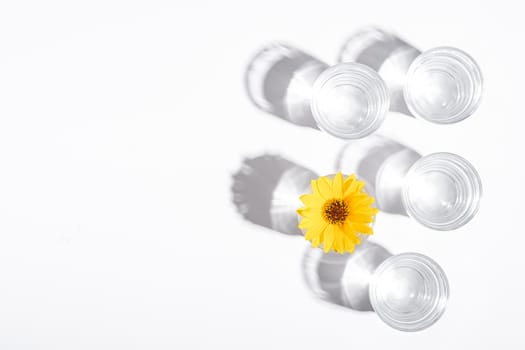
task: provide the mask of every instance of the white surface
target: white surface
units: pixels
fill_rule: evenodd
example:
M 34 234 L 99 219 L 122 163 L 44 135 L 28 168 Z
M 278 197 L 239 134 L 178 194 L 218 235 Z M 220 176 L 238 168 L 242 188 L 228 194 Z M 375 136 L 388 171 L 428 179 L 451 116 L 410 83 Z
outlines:
M 525 308 L 524 257 L 525 236 L 521 222 L 524 190 L 523 84 L 525 63 L 523 11 L 519 2 L 496 1 L 487 6 L 478 1 L 343 1 L 335 2 L 275 1 L 243 2 L 238 0 L 214 2 L 97 1 L 83 2 L 42 2 L 2 1 L 0 12 L 0 348 L 5 349 L 380 349 L 524 349 L 523 321 Z M 422 153 L 449 151 L 462 155 L 476 166 L 484 182 L 484 196 L 479 215 L 464 228 L 451 232 L 434 232 L 406 218 L 382 215 L 378 218 L 375 240 L 395 252 L 413 251 L 429 255 L 447 271 L 452 295 L 444 317 L 430 329 L 416 334 L 401 333 L 384 325 L 376 315 L 352 312 L 315 299 L 302 281 L 300 263 L 306 242 L 245 223 L 230 204 L 230 175 L 240 166 L 242 158 L 272 151 L 321 173 L 332 173 L 335 154 L 343 143 L 325 134 L 291 125 L 256 110 L 243 93 L 242 73 L 253 52 L 270 40 L 285 40 L 333 64 L 340 46 L 353 31 L 370 23 L 394 30 L 422 49 L 443 45 L 458 46 L 475 57 L 483 69 L 486 85 L 482 106 L 473 117 L 457 125 L 441 126 L 391 114 L 380 132 L 404 141 Z

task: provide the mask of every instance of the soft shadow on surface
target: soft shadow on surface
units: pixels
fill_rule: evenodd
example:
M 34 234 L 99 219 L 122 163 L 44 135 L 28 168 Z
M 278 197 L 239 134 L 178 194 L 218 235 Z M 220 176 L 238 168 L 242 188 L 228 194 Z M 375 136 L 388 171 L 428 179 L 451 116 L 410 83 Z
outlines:
M 333 304 L 339 305 L 357 311 L 373 311 L 369 296 L 369 284 L 372 274 L 379 265 L 392 254 L 379 244 L 365 241 L 351 254 L 324 253 L 321 249 L 308 247 L 304 254 L 302 268 L 304 278 L 308 286 L 316 296 Z
M 396 214 L 407 215 L 402 199 L 402 190 L 405 176 L 410 167 L 422 156 L 419 153 L 391 139 L 376 134 L 363 139 L 350 141 L 346 143 L 339 153 L 335 166 L 346 174 L 355 173 L 357 177 L 365 181 L 367 192 L 376 198 L 376 205 L 381 211 Z
M 285 234 L 296 235 L 303 235 L 298 228 L 298 219 L 296 211 L 302 204 L 299 199 L 300 195 L 308 192 L 311 180 L 319 177 L 314 172 L 278 156 L 265 154 L 257 157 L 244 160 L 241 167 L 232 177 L 232 200 L 238 211 L 245 219 L 253 223 Z
M 306 126 L 317 128 L 310 109 L 310 97 L 313 84 L 318 75 L 329 66 L 303 51 L 284 44 L 276 43 L 267 46 L 256 54 L 247 67 L 245 75 L 245 85 L 248 96 L 257 107 L 267 112 L 297 125 Z
M 384 80 L 388 87 L 390 92 L 390 110 L 402 113 L 407 115 L 411 115 L 406 105 L 403 94 L 403 89 L 407 71 L 414 59 L 421 54 L 421 51 L 401 39 L 394 34 L 375 27 L 367 27 L 357 32 L 345 41 L 339 55 L 339 62 L 357 62 L 368 66 L 377 71 Z

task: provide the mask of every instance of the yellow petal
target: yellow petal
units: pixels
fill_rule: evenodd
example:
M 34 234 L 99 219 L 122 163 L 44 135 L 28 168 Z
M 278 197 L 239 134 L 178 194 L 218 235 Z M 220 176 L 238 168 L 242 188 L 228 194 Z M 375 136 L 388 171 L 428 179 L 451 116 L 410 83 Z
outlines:
M 311 241 L 316 237 L 320 236 L 319 235 L 319 232 L 311 229 L 307 231 L 304 237 L 305 237 L 306 240 Z
M 352 174 L 346 178 L 343 185 L 343 192 L 344 194 L 353 183 L 356 179 L 356 178 L 355 174 Z
M 320 219 L 318 220 L 314 220 L 310 219 L 310 220 L 304 223 L 302 222 L 306 219 L 303 219 L 299 225 L 299 228 L 304 229 L 308 231 L 312 231 L 321 233 L 325 229 L 328 224 L 324 220 Z
M 315 237 L 315 234 L 312 240 L 312 247 L 316 248 L 320 245 L 324 238 L 324 231 L 323 231 Z
M 311 208 L 321 208 L 324 203 L 325 200 L 319 196 L 314 194 L 305 194 L 301 196 L 300 195 L 300 199 L 305 206 Z
M 302 208 L 301 208 L 296 211 L 299 215 L 304 217 L 308 214 L 309 210 L 309 208 L 304 207 Z
M 345 237 L 345 250 L 346 252 L 353 253 L 355 249 L 355 245 L 349 238 Z
M 343 197 L 347 200 L 352 201 L 356 201 L 367 198 L 372 197 L 367 194 L 362 192 L 360 193 L 351 193 L 350 195 L 346 195 Z
M 365 186 L 365 182 L 360 180 L 356 181 L 355 193 L 356 192 L 360 192 Z
M 313 179 L 312 181 L 311 179 L 311 184 L 312 194 L 320 196 L 320 193 L 319 193 L 317 184 L 318 180 Z
M 298 228 L 302 229 L 306 229 L 311 226 L 312 226 L 314 220 L 307 218 L 302 218 L 298 225 Z
M 353 223 L 351 224 L 356 231 L 360 233 L 367 234 L 373 234 L 373 229 L 369 226 L 365 224 L 357 223 Z
M 357 199 L 353 198 L 349 201 L 350 211 L 355 210 L 362 207 L 368 207 L 373 204 L 375 200 L 373 197 L 368 196 L 366 197 Z
M 333 181 L 332 190 L 333 196 L 336 198 L 342 198 L 343 196 L 343 183 L 344 181 L 343 176 L 341 172 L 338 172 L 335 176 Z
M 356 229 L 355 229 L 351 223 L 347 221 L 343 225 L 343 231 L 346 237 L 349 239 L 356 245 L 361 243 L 361 241 L 357 235 Z
M 345 252 L 350 252 L 351 248 L 353 245 L 353 244 L 348 237 L 344 236 L 343 237 L 343 248 Z
M 334 242 L 333 247 L 338 253 L 344 253 L 345 249 L 344 242 L 344 233 L 343 233 L 341 225 L 337 225 L 337 226 L 334 232 L 335 234 L 335 238 Z
M 328 224 L 324 220 L 320 219 L 314 220 L 316 219 L 303 219 L 299 225 L 299 229 L 300 228 L 306 231 L 305 238 L 307 240 L 313 241 L 315 238 L 319 238 L 322 234 Z
M 372 217 L 378 213 L 380 211 L 376 208 L 364 207 L 356 209 L 355 209 L 351 212 L 352 214 L 350 215 L 364 216 L 368 216 Z
M 352 213 L 348 216 L 347 220 L 348 220 L 352 222 L 369 223 L 375 222 L 374 221 L 373 215 L 368 215 Z
M 334 226 L 332 225 L 328 225 L 324 231 L 324 236 L 323 245 L 324 251 L 325 253 L 329 251 L 332 247 L 334 240 L 335 235 L 334 234 Z
M 313 239 L 314 235 L 312 230 L 306 230 L 308 231 L 304 231 L 304 238 L 309 241 L 311 241 Z
M 361 193 L 357 194 L 355 193 L 348 196 L 345 196 L 344 198 L 347 202 L 355 207 L 356 205 L 360 205 L 360 202 L 372 197 L 364 193 Z
M 328 200 L 333 198 L 332 187 L 331 181 L 327 178 L 325 177 L 321 177 L 317 182 L 317 188 L 320 194 L 323 198 Z
M 344 193 L 344 197 L 350 196 L 351 195 L 355 193 L 359 193 L 363 188 L 365 186 L 365 182 L 356 179 L 351 183 L 345 191 Z
M 351 197 L 355 192 L 354 190 L 355 186 L 355 180 L 348 185 L 344 187 L 347 187 L 344 189 L 343 196 L 345 198 Z
M 320 208 L 309 208 L 305 207 L 297 210 L 297 213 L 301 216 L 305 218 L 317 219 L 321 219 L 321 212 Z

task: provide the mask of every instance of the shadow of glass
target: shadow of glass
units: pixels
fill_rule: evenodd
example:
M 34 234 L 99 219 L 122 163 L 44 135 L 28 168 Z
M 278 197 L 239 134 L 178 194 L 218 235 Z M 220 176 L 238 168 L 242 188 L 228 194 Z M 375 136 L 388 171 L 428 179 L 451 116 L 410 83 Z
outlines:
M 380 29 L 372 27 L 368 27 L 361 30 L 347 39 L 340 52 L 338 62 L 357 62 L 368 66 L 377 71 L 387 84 L 390 92 L 390 110 L 412 116 L 405 102 L 403 91 L 407 72 L 414 59 L 421 54 L 421 51 L 394 35 Z
M 312 114 L 310 106 L 311 92 L 315 80 L 328 65 L 304 52 L 287 45 L 276 43 L 266 47 L 256 54 L 247 67 L 245 77 L 245 85 L 248 96 L 257 107 L 273 115 L 298 125 L 318 128 Z
M 366 182 L 366 189 L 370 195 L 376 198 L 376 205 L 380 211 L 408 216 L 402 198 L 402 194 L 404 179 L 407 172 L 414 163 L 423 156 L 406 146 L 385 137 L 377 135 L 372 135 L 363 139 L 347 142 L 338 155 L 336 163 L 336 168 L 347 174 L 355 173 L 357 177 Z
M 306 283 L 316 296 L 333 304 L 339 305 L 357 311 L 373 311 L 369 295 L 369 283 L 374 272 L 379 265 L 392 254 L 380 245 L 369 241 L 365 241 L 357 247 L 353 254 L 324 253 L 321 249 L 308 247 L 305 251 L 302 266 L 303 275 Z
M 232 176 L 232 200 L 238 211 L 245 219 L 255 224 L 289 235 L 303 235 L 298 226 L 298 218 L 296 210 L 302 206 L 299 196 L 308 191 L 311 180 L 319 177 L 314 172 L 278 156 L 265 154 L 254 158 L 245 159 L 239 171 Z

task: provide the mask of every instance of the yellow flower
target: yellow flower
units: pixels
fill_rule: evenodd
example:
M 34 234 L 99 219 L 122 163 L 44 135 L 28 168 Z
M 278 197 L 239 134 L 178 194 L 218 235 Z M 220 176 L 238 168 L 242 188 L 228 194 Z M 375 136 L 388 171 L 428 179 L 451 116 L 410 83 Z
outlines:
M 302 218 L 299 227 L 305 231 L 305 239 L 311 241 L 314 248 L 322 244 L 325 252 L 333 250 L 339 253 L 353 252 L 356 245 L 361 243 L 359 234 L 372 235 L 373 231 L 370 226 L 378 209 L 371 207 L 375 199 L 363 191 L 364 182 L 356 179 L 353 174 L 345 179 L 339 171 L 332 180 L 324 176 L 311 182 L 312 193 L 303 195 L 299 198 L 305 206 L 297 211 Z

